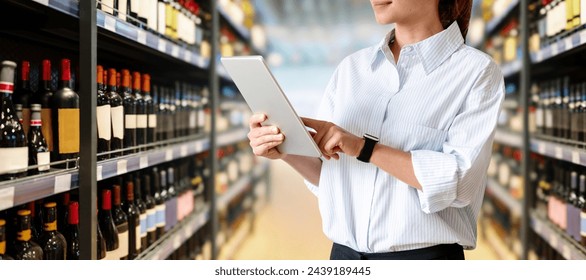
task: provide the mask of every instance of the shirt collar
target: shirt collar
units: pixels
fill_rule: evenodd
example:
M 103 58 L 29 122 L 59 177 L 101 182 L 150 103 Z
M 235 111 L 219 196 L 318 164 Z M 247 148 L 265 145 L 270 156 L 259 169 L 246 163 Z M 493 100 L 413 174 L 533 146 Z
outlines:
M 453 54 L 457 49 L 461 47 L 464 41 L 457 22 L 453 22 L 448 28 L 426 39 L 411 45 L 415 50 L 427 74 L 431 73 L 434 70 Z M 377 64 L 376 62 L 377 58 L 384 54 L 385 47 L 388 50 L 388 45 L 391 40 L 394 40 L 395 34 L 395 30 L 393 29 L 386 35 L 384 39 L 379 42 L 374 49 L 370 65 L 374 69 Z

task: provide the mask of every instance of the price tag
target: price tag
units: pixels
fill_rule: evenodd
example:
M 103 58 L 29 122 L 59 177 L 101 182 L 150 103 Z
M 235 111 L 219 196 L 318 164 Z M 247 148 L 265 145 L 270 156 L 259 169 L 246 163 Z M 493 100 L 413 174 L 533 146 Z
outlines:
M 539 154 L 545 155 L 546 151 L 546 145 L 543 143 L 539 143 L 538 146 L 538 153 L 541 153 Z
M 586 30 L 584 30 L 580 32 L 580 44 L 585 44 L 586 42 Z
M 14 206 L 14 202 L 15 188 L 11 186 L 12 187 L 8 187 L 1 189 L 0 190 L 0 210 L 5 209 L 11 208 Z
M 160 38 L 159 39 L 158 46 L 158 50 L 161 52 L 165 53 L 166 51 L 166 41 L 164 39 Z
M 184 55 L 184 60 L 188 62 L 191 62 L 192 58 L 192 54 L 191 51 L 187 50 L 185 50 Z
M 173 160 L 173 151 L 172 149 L 168 149 L 166 150 L 165 159 L 166 161 L 170 161 Z
M 203 150 L 203 141 L 197 141 L 195 144 L 196 153 L 202 152 Z
M 541 50 L 537 52 L 536 55 L 536 62 L 541 62 L 543 59 L 543 51 Z
M 125 173 L 129 172 L 127 170 L 127 160 L 121 160 L 117 161 L 117 175 L 127 174 Z
M 145 31 L 140 29 L 138 31 L 137 37 L 137 41 L 142 44 L 146 45 L 147 44 L 146 37 L 147 35 Z
M 570 37 L 565 38 L 564 41 L 565 50 L 569 50 L 573 48 L 573 43 L 571 35 Z
M 556 43 L 555 43 L 551 45 L 551 56 L 556 56 L 559 52 L 558 44 Z
M 171 53 L 173 57 L 178 58 L 179 54 L 179 47 L 176 45 L 172 45 L 172 53 Z
M 581 164 L 580 155 L 578 151 L 572 151 L 572 162 L 575 164 L 581 165 L 579 164 Z
M 185 144 L 181 146 L 180 149 L 180 153 L 181 157 L 186 157 L 188 152 L 187 150 L 188 148 L 186 144 Z
M 103 179 L 103 175 L 102 172 L 103 166 L 99 165 L 97 167 L 96 173 L 97 181 L 101 181 Z
M 48 4 L 49 0 L 32 0 L 38 3 L 43 5 L 48 6 Z
M 54 193 L 59 193 L 69 191 L 71 188 L 71 174 L 67 174 L 63 175 L 57 176 L 55 178 Z
M 139 168 L 141 169 L 145 168 L 149 166 L 148 159 L 148 157 L 146 156 L 142 156 L 141 158 L 140 156 L 139 163 Z
M 110 16 L 106 15 L 105 17 L 104 28 L 113 32 L 116 32 L 116 19 Z
M 555 147 L 555 157 L 559 159 L 563 159 L 563 151 L 561 147 Z

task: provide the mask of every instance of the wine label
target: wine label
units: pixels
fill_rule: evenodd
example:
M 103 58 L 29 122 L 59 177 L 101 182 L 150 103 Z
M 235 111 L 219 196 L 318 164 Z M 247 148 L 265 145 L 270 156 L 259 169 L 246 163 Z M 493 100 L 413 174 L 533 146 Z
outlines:
M 80 145 L 79 142 L 80 136 L 79 131 L 80 127 L 79 118 L 79 108 L 59 108 L 58 111 L 58 126 L 59 148 L 59 153 L 62 154 L 78 153 Z
M 52 122 L 51 109 L 47 108 L 42 108 L 41 111 L 41 122 L 45 125 L 41 127 L 42 133 L 45 138 L 49 151 L 53 151 L 53 139 Z
M 149 114 L 148 117 L 148 127 L 151 128 L 156 128 L 157 126 L 157 115 L 155 114 Z
M 25 134 L 25 135 L 29 135 L 28 134 L 30 127 L 31 116 L 31 112 L 30 108 L 24 108 L 22 109 L 23 119 L 23 126 Z
M 177 222 L 177 214 L 178 210 L 177 203 L 177 198 L 176 197 L 169 199 L 166 203 L 165 218 L 166 222 L 165 227 L 166 231 L 169 231 Z
M 152 208 L 154 209 L 148 209 L 147 212 L 147 231 L 150 232 L 155 231 L 156 229 L 156 208 Z
M 18 173 L 26 171 L 28 164 L 28 147 L 20 147 L 18 148 L 0 148 L 0 165 L 0 174 L 9 174 Z
M 137 125 L 137 120 L 136 115 L 132 114 L 126 114 L 125 117 L 125 124 L 124 122 L 125 129 L 136 129 Z
M 205 127 L 205 111 L 201 107 L 198 111 L 198 127 L 201 128 Z
M 118 1 L 118 18 L 120 18 L 122 20 L 126 21 L 127 9 L 127 1 L 125 0 L 121 0 L 123 1 Z
M 44 223 L 44 228 L 43 226 L 44 231 L 56 231 L 57 229 L 57 223 L 58 222 L 54 221 L 49 223 Z
M 190 112 L 189 113 L 189 128 L 196 128 L 197 126 L 197 112 L 193 111 L 192 111 Z
M 164 34 L 166 26 L 166 16 L 165 18 L 166 10 L 165 3 L 163 2 L 158 2 L 158 18 L 157 31 L 162 34 Z
M 116 107 L 111 107 L 111 116 L 113 137 L 115 138 L 122 139 L 124 138 L 124 110 L 123 106 L 118 106 Z
M 582 211 L 580 214 L 580 234 L 582 237 L 586 237 L 586 212 Z
M 6 253 L 6 241 L 1 241 L 0 244 L 0 255 L 2 255 Z
M 123 232 L 119 232 L 118 236 L 119 238 L 119 246 L 118 251 L 119 249 L 119 254 L 118 259 L 126 259 L 128 258 L 129 244 L 129 235 L 128 230 L 126 224 L 126 230 Z
M 101 0 L 102 5 L 101 6 L 102 11 L 107 12 L 105 13 L 113 14 L 114 6 L 114 0 Z
M 17 240 L 20 241 L 29 241 L 31 238 L 31 230 L 29 229 L 25 230 L 19 231 L 17 233 Z
M 553 126 L 553 114 L 552 110 L 546 110 L 545 115 L 545 127 L 548 128 L 552 128 Z
M 111 124 L 112 126 L 111 117 L 111 107 L 109 104 L 102 106 L 98 106 L 96 112 L 97 119 L 98 135 L 99 138 L 102 139 L 109 141 L 111 140 L 112 129 Z
M 135 247 L 138 252 L 141 248 L 141 225 L 137 225 L 139 226 L 136 226 L 135 231 L 136 234 L 135 241 L 136 244 Z M 145 231 L 145 235 L 146 237 L 146 233 Z
M 139 230 L 140 236 L 141 238 L 147 236 L 147 215 L 146 213 L 144 214 L 140 214 L 140 232 Z
M 146 114 L 139 114 L 141 115 L 136 115 L 136 128 L 147 128 L 148 124 L 148 118 Z
M 156 205 L 156 226 L 157 228 L 161 227 L 165 227 L 166 223 L 165 217 L 166 209 L 166 204 Z
M 48 171 L 50 168 L 50 152 L 40 152 L 38 153 L 37 154 L 37 159 L 38 171 Z

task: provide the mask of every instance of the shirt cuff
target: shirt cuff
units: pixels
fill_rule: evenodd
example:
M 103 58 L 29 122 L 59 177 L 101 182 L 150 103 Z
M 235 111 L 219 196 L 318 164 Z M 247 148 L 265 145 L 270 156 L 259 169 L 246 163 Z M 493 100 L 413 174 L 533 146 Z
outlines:
M 317 197 L 318 197 L 318 194 L 319 190 L 318 186 L 315 185 L 309 182 L 309 181 L 304 179 L 304 181 L 309 190 Z
M 415 175 L 423 190 L 418 190 L 418 194 L 421 210 L 428 214 L 440 211 L 450 206 L 457 197 L 458 171 L 458 166 L 456 158 L 452 155 L 434 151 L 420 150 L 416 151 L 411 151 L 412 162 Z

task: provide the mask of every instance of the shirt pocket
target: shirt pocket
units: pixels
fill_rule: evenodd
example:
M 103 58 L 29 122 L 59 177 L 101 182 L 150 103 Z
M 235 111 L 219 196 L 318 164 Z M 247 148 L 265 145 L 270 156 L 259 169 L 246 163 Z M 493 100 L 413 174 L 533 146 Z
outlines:
M 444 143 L 447 139 L 448 135 L 448 131 L 442 130 L 418 124 L 404 122 L 402 123 L 397 123 L 395 127 L 388 137 L 391 147 L 398 148 L 404 151 L 423 150 L 441 151 Z

